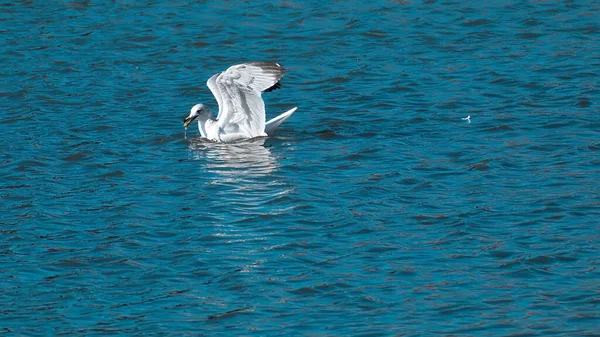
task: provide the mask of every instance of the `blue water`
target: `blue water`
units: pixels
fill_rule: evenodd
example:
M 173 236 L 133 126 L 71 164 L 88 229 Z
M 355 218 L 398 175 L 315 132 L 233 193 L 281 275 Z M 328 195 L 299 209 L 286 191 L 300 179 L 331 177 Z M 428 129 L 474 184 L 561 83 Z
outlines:
M 377 1 L 195 2 L 124 1 L 3 1 L 0 18 L 0 328 L 7 336 L 128 334 L 175 335 L 402 336 L 600 336 L 600 114 L 600 4 L 596 1 Z M 280 90 L 264 94 L 268 119 L 297 105 L 299 109 L 280 129 L 276 137 L 231 146 L 202 142 L 194 125 L 185 135 L 181 123 L 193 104 L 204 102 L 216 110 L 214 99 L 204 82 L 212 75 L 234 64 L 255 60 L 278 61 L 288 69 Z

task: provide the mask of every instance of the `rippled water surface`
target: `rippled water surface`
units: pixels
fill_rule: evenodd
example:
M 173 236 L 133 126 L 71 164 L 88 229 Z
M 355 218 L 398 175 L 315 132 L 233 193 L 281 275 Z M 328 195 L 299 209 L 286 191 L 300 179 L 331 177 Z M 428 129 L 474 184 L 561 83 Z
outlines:
M 597 1 L 359 1 L 207 2 L 205 1 L 8 1 L 1 3 L 0 45 L 0 331 L 9 335 L 93 334 L 387 336 L 599 336 L 600 307 L 600 119 L 599 115 L 600 5 Z M 249 60 L 274 60 L 288 68 L 280 90 L 265 94 L 268 119 L 297 105 L 299 109 L 280 129 L 276 137 L 231 145 L 202 142 L 195 126 L 185 134 L 181 122 L 193 104 L 204 102 L 217 109 L 205 82 L 212 74 Z

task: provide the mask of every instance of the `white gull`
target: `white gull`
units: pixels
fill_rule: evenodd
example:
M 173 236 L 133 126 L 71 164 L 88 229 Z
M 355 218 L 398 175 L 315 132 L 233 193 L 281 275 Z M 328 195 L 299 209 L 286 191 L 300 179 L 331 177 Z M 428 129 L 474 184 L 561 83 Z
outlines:
M 213 141 L 227 143 L 258 137 L 272 135 L 276 128 L 292 115 L 296 111 L 296 107 L 266 122 L 264 102 L 262 98 L 262 92 L 274 90 L 281 87 L 279 81 L 287 71 L 280 64 L 272 62 L 251 62 L 232 66 L 225 71 L 214 75 L 207 81 L 207 85 L 215 97 L 219 106 L 217 118 L 213 120 L 210 110 L 204 104 L 197 104 L 193 106 L 189 115 L 184 119 L 183 124 L 185 128 L 196 119 L 198 119 L 198 126 L 202 137 Z

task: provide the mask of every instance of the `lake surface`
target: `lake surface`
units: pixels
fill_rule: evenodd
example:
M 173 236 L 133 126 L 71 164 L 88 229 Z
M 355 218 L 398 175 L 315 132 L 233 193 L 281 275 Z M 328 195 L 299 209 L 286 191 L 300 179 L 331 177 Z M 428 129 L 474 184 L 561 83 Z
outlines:
M 124 1 L 16 1 L 1 3 L 0 28 L 0 164 L 0 331 L 8 336 L 119 334 L 123 335 L 456 336 L 600 336 L 600 113 L 600 4 L 596 1 L 509 1 L 466 3 L 459 1 L 335 1 L 232 2 Z M 276 60 L 288 69 L 280 90 L 264 94 L 268 119 L 297 105 L 299 110 L 271 138 L 231 145 L 202 142 L 195 125 L 185 133 L 181 122 L 195 103 L 205 102 L 216 112 L 216 103 L 205 83 L 210 76 L 235 64 L 255 60 Z

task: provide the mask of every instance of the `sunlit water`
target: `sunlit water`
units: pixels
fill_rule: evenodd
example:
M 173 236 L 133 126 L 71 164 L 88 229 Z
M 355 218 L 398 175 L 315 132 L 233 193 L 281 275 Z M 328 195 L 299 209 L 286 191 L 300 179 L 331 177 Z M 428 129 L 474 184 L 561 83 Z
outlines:
M 91 334 L 389 336 L 453 335 L 458 336 L 590 336 L 599 334 L 600 188 L 599 129 L 600 7 L 596 1 L 477 2 L 447 1 L 242 2 L 113 1 L 18 1 L 2 3 L 0 62 L 0 331 L 12 335 Z M 299 109 L 280 129 L 276 137 L 233 145 L 202 142 L 195 126 L 185 134 L 181 122 L 193 104 L 204 102 L 217 109 L 205 82 L 214 73 L 250 59 L 280 61 L 289 71 L 282 81 L 283 89 L 265 94 L 268 119 L 297 105 Z

